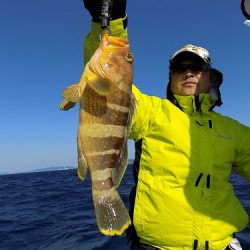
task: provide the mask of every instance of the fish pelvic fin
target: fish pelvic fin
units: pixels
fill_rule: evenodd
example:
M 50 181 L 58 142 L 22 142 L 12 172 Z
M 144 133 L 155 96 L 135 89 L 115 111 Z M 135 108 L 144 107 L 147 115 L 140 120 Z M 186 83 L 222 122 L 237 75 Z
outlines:
M 99 191 L 95 190 L 92 192 L 97 222 L 99 229 L 102 234 L 110 236 L 117 235 L 122 235 L 125 230 L 131 225 L 131 220 L 127 210 L 116 189 L 113 187 L 108 190 L 103 190 Z
M 66 111 L 74 107 L 76 104 L 75 102 L 68 101 L 64 99 L 61 103 L 59 107 L 60 107 L 60 110 L 62 110 Z
M 80 88 L 79 84 L 75 84 L 67 87 L 63 92 L 64 99 L 60 104 L 60 110 L 62 110 L 66 111 L 74 107 L 79 100 L 80 98 Z
M 77 142 L 78 159 L 78 165 L 77 172 L 79 179 L 83 181 L 85 179 L 87 172 L 88 167 L 87 162 L 83 154 L 80 141 L 80 137 L 78 136 L 77 140 L 78 144 Z
M 67 110 L 74 107 L 77 102 L 79 102 L 80 99 L 82 95 L 84 89 L 86 85 L 86 78 L 85 69 L 84 71 L 79 82 L 75 84 L 68 86 L 63 92 L 63 94 L 64 100 L 61 102 L 60 107 L 61 110 Z
M 78 102 L 81 96 L 81 89 L 79 84 L 74 84 L 69 86 L 63 91 L 63 95 L 65 99 L 65 100 L 76 103 Z

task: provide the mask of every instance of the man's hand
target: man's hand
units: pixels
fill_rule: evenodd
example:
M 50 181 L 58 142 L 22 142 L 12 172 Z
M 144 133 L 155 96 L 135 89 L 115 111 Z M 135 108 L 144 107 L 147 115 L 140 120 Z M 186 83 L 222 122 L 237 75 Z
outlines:
M 100 22 L 101 20 L 101 14 L 102 4 L 102 0 L 83 0 L 85 8 L 87 9 L 92 17 L 92 20 L 95 22 Z M 111 11 L 111 20 L 115 20 L 116 19 L 125 17 L 126 13 L 126 4 L 127 0 L 113 0 L 113 3 Z

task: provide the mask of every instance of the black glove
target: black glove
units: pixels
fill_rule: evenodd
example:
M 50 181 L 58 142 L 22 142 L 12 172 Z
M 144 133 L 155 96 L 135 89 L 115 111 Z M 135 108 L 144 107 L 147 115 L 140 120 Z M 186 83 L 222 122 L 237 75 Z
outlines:
M 100 16 L 101 18 L 102 0 L 83 0 L 85 8 L 89 11 L 92 17 L 92 20 L 95 22 L 99 22 L 101 21 Z M 126 13 L 126 4 L 127 0 L 113 0 L 113 2 L 111 10 L 111 19 L 114 20 L 116 19 L 125 17 Z

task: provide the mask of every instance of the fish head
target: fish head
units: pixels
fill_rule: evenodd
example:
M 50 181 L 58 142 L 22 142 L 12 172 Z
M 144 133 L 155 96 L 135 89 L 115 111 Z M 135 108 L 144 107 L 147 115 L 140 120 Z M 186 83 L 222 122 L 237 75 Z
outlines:
M 94 54 L 89 63 L 90 72 L 94 73 L 95 77 L 92 76 L 91 86 L 100 94 L 105 95 L 109 94 L 112 90 L 114 86 L 124 89 L 126 92 L 131 90 L 133 75 L 133 56 L 131 52 L 128 40 L 124 38 L 116 37 L 105 34 L 102 39 L 100 43 L 99 47 Z

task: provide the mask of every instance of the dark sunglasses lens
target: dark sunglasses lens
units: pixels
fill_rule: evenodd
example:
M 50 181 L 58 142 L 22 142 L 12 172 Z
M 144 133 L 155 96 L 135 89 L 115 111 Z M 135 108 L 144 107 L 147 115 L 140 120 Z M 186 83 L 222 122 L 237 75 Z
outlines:
M 190 66 L 190 70 L 194 72 L 201 72 L 209 70 L 208 69 L 207 65 L 192 64 Z
M 173 71 L 171 72 L 181 73 L 186 72 L 184 71 L 191 70 L 193 72 L 197 73 L 198 72 L 208 71 L 209 70 L 209 66 L 205 64 L 204 65 L 198 64 L 177 64 L 172 66 L 169 68 Z
M 177 73 L 181 73 L 186 71 L 188 69 L 188 65 L 182 64 L 176 64 L 178 65 L 173 65 L 171 68 L 172 71 Z

